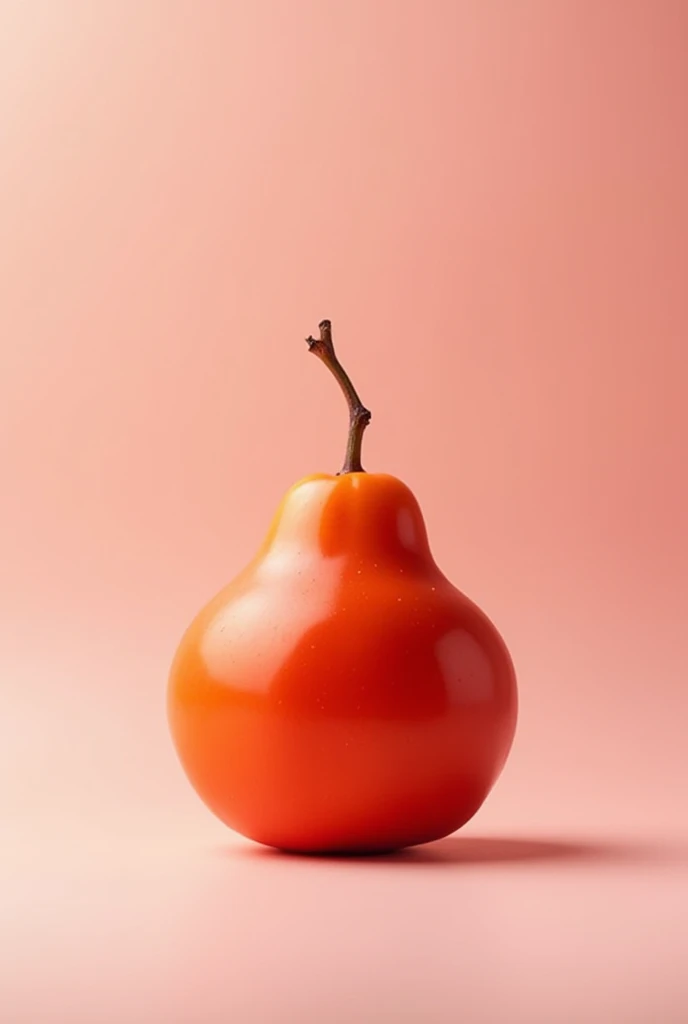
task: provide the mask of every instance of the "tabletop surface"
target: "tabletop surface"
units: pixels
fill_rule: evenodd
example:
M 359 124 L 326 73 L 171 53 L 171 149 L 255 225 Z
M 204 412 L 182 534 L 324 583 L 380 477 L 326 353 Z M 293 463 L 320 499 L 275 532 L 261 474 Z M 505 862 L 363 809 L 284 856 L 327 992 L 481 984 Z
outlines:
M 346 860 L 285 856 L 251 844 L 200 817 L 188 834 L 156 834 L 142 826 L 126 835 L 85 827 L 51 835 L 14 831 L 4 849 L 0 976 L 8 1024 L 154 1024 L 204 1024 L 232 1020 L 247 1024 L 330 1024 L 401 1022 L 485 1024 L 681 1024 L 688 1019 L 688 983 L 685 970 L 688 933 L 688 845 L 676 836 L 493 832 L 476 821 L 455 837 L 393 857 Z

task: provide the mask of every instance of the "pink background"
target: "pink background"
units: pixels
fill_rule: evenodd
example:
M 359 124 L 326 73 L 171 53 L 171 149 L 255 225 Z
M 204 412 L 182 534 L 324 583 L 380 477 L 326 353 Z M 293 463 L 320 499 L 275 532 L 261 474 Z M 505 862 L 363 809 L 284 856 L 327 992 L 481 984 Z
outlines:
M 688 1019 L 685 967 L 687 783 L 688 418 L 684 407 L 688 369 L 688 5 L 680 0 L 206 0 L 3 0 L 0 9 L 0 629 L 2 856 L 0 1003 L 7 1024 L 418 1022 L 433 1024 L 678 1024 Z M 167 736 L 164 701 L 168 665 L 186 622 L 254 551 L 284 490 L 309 471 L 338 469 L 347 421 L 343 402 L 301 340 L 324 317 L 374 419 L 366 436 L 365 464 L 403 477 L 421 501 L 438 563 L 494 620 L 510 645 L 520 680 L 521 718 L 513 754 L 496 791 L 464 834 L 413 858 L 373 863 L 305 862 L 254 852 L 210 817 L 185 781 Z

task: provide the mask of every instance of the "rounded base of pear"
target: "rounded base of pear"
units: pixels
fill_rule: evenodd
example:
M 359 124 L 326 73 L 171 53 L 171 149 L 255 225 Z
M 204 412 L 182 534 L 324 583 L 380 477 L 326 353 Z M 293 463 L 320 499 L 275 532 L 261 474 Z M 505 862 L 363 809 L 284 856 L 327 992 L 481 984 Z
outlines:
M 302 838 L 272 835 L 265 832 L 232 829 L 245 838 L 261 847 L 270 849 L 285 856 L 342 859 L 369 859 L 389 857 L 404 851 L 434 843 L 450 836 L 466 825 L 481 808 L 488 794 L 461 814 L 443 822 L 409 823 L 406 828 L 397 826 L 392 836 L 382 825 L 377 836 L 371 835 L 369 829 L 359 832 L 353 830 L 347 835 L 343 831 L 336 835 L 318 836 L 317 830 L 305 830 Z

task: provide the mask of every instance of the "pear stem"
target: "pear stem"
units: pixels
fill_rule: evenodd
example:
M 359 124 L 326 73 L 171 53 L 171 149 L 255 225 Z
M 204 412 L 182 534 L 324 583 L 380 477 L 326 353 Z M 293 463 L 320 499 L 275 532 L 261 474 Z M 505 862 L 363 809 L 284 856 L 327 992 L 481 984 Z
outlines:
M 362 403 L 349 377 L 336 356 L 332 339 L 331 322 L 324 319 L 319 325 L 320 337 L 316 339 L 310 335 L 306 340 L 310 351 L 316 355 L 329 369 L 338 382 L 346 398 L 349 409 L 349 431 L 344 464 L 338 475 L 357 472 L 365 472 L 361 463 L 361 451 L 363 434 L 371 418 L 371 413 Z

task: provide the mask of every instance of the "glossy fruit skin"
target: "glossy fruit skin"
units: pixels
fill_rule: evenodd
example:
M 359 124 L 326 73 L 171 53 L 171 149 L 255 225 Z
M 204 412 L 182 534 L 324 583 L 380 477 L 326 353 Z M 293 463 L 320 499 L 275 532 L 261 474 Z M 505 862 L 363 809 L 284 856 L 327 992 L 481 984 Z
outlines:
M 259 553 L 243 572 L 202 610 L 183 637 L 172 666 L 168 694 L 169 724 L 181 764 L 204 803 L 229 827 L 259 843 L 289 851 L 374 853 L 430 842 L 452 833 L 476 813 L 500 774 L 512 744 L 517 718 L 517 693 L 513 664 L 502 639 L 488 618 L 441 574 L 431 554 L 422 513 L 411 491 L 400 480 L 384 474 L 352 473 L 335 477 L 319 475 L 303 479 L 286 493 Z

